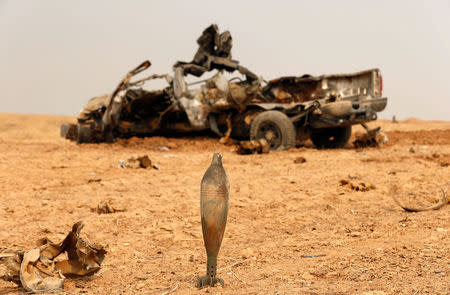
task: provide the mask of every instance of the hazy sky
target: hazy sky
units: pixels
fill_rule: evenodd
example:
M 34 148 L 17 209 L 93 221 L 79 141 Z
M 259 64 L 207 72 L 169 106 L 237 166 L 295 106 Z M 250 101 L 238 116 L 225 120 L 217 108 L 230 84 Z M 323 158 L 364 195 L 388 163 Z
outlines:
M 153 73 L 170 73 L 175 60 L 190 61 L 197 49 L 196 40 L 206 26 L 216 22 L 221 30 L 230 30 L 233 37 L 233 58 L 267 80 L 286 75 L 300 75 L 307 73 L 315 75 L 358 71 L 376 67 L 380 68 L 384 79 L 384 96 L 388 97 L 388 105 L 381 118 L 390 118 L 395 114 L 399 118 L 416 117 L 424 119 L 450 120 L 450 0 L 408 1 L 299 1 L 230 1 L 126 1 L 0 0 L 0 90 L 0 112 L 77 115 L 89 98 L 111 91 L 127 71 L 145 59 L 151 59 Z

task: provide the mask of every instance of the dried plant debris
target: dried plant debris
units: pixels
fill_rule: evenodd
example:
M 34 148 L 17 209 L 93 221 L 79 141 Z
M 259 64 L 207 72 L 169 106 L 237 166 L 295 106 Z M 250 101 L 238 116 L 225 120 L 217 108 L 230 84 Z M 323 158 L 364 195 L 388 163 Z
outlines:
M 56 268 L 55 261 L 49 259 L 43 255 L 42 256 L 41 250 L 45 248 L 46 244 L 42 246 L 31 250 L 25 253 L 20 267 L 20 281 L 24 289 L 29 292 L 45 291 L 62 289 L 65 278 L 61 271 Z
M 127 209 L 115 207 L 109 203 L 111 202 L 106 202 L 101 204 L 100 204 L 95 208 L 91 208 L 91 211 L 96 212 L 99 214 L 110 214 L 120 212 L 125 212 L 126 210 Z
M 68 260 L 59 262 L 57 263 L 57 267 L 66 275 L 91 275 L 99 270 L 102 262 L 107 251 L 102 246 L 95 244 L 90 244 L 80 238 L 80 231 L 84 226 L 83 222 L 78 222 L 73 226 L 72 230 L 61 244 L 61 250 L 68 252 Z
M 143 169 L 152 168 L 158 170 L 159 168 L 156 164 L 152 163 L 151 159 L 150 159 L 147 154 L 142 156 L 132 157 L 125 161 L 126 160 L 120 160 L 118 166 L 118 168 L 145 168 Z
M 393 199 L 395 203 L 403 209 L 408 212 L 419 212 L 433 210 L 437 210 L 449 203 L 449 199 L 447 194 L 446 193 L 443 188 L 440 188 L 442 195 L 435 203 L 429 206 L 424 207 L 406 206 L 401 203 L 398 199 L 398 195 L 402 192 L 399 191 L 401 191 L 398 185 L 396 184 L 395 184 L 390 186 L 389 192 Z M 410 193 L 408 194 L 412 195 L 414 194 Z
M 91 275 L 98 271 L 104 258 L 106 251 L 102 246 L 90 244 L 80 238 L 80 232 L 84 225 L 82 222 L 77 222 L 62 243 L 56 244 L 45 238 L 38 241 L 38 247 L 29 251 L 25 252 L 21 250 L 6 250 L 0 253 L 0 278 L 8 281 L 12 281 L 20 285 L 28 292 L 36 293 L 39 292 L 50 292 L 63 289 L 65 276 L 78 276 Z M 67 252 L 68 260 L 57 260 L 56 257 L 65 252 Z
M 385 133 L 381 131 L 381 127 L 377 127 L 377 128 L 369 130 L 365 133 L 361 134 L 356 134 L 354 139 L 353 144 L 355 148 L 374 147 L 380 147 L 387 143 L 388 142 L 388 138 L 386 134 Z
M 0 279 L 8 281 L 12 281 L 20 284 L 20 265 L 24 255 L 24 251 L 20 250 L 6 250 L 0 254 Z
M 237 147 L 236 152 L 241 155 L 259 153 L 259 154 L 264 153 L 269 153 L 270 149 L 270 146 L 266 139 L 262 138 L 261 139 L 255 140 L 245 141 L 241 141 Z
M 340 186 L 346 186 L 351 189 L 355 191 L 359 191 L 364 192 L 371 190 L 376 189 L 376 186 L 370 183 L 360 182 L 359 184 L 355 184 L 348 180 L 344 179 L 340 180 Z

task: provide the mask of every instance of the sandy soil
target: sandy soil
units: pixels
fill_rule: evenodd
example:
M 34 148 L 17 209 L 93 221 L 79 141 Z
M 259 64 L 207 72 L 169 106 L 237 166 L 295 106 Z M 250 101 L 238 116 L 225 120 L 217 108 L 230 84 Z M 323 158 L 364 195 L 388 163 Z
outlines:
M 241 156 L 232 152 L 232 147 L 218 144 L 217 139 L 202 137 L 129 139 L 112 144 L 77 144 L 59 138 L 59 124 L 75 120 L 71 117 L 0 114 L 0 251 L 9 248 L 33 249 L 36 239 L 47 237 L 54 241 L 61 241 L 76 221 L 83 220 L 86 225 L 81 235 L 89 241 L 108 245 L 108 252 L 101 271 L 91 277 L 66 280 L 65 289 L 76 294 L 162 294 L 176 288 L 175 294 L 450 294 L 450 204 L 436 211 L 406 213 L 394 203 L 389 193 L 390 184 L 398 184 L 402 191 L 397 197 L 406 204 L 425 204 L 437 201 L 440 186 L 450 192 L 450 122 L 428 122 L 412 119 L 395 124 L 385 121 L 374 122 L 371 126 L 382 125 L 391 141 L 383 148 L 324 150 L 307 147 L 262 155 Z M 202 176 L 216 150 L 223 154 L 224 165 L 231 182 L 230 208 L 225 236 L 219 256 L 219 269 L 243 260 L 240 264 L 220 271 L 219 276 L 225 280 L 225 288 L 217 287 L 198 290 L 194 287 L 195 276 L 204 274 L 206 257 L 202 239 L 199 212 L 199 187 Z M 117 167 L 120 160 L 147 154 L 161 169 L 121 169 Z M 128 210 L 120 213 L 100 215 L 90 210 L 105 201 Z M 339 185 L 342 179 L 358 184 L 363 183 L 374 185 L 375 189 L 363 192 Z M 11 291 L 15 284 L 0 281 L 0 293 Z M 306 163 L 293 163 L 297 156 L 305 157 Z

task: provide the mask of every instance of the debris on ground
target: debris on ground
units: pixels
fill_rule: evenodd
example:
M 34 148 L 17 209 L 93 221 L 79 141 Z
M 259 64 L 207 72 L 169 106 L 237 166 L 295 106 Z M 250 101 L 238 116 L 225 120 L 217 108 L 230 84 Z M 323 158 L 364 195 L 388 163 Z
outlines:
M 262 139 L 245 141 L 240 141 L 238 146 L 237 147 L 236 152 L 241 155 L 259 153 L 257 154 L 265 153 L 269 153 L 270 149 L 270 146 L 268 142 L 264 138 L 260 138 Z
M 396 116 L 394 115 L 392 118 L 392 123 L 399 123 L 399 122 Z
M 118 166 L 118 168 L 125 169 L 130 167 L 127 161 L 124 160 L 120 160 Z
M 325 254 L 317 254 L 313 255 L 302 255 L 299 257 L 304 258 L 311 258 L 324 257 L 327 255 Z
M 298 157 L 296 157 L 293 162 L 296 164 L 305 163 L 306 161 L 306 159 L 304 157 L 300 156 Z
M 373 147 L 380 147 L 387 143 L 388 142 L 388 138 L 386 134 L 385 133 L 381 131 L 381 127 L 378 127 L 373 129 L 369 130 L 368 129 L 366 133 L 360 134 L 362 133 L 356 133 L 355 135 L 355 139 L 353 142 L 353 144 L 355 148 Z
M 142 168 L 146 169 L 150 167 L 154 169 L 159 170 L 159 168 L 156 164 L 152 163 L 151 159 L 150 159 L 147 154 L 142 156 L 132 157 L 127 160 L 120 160 L 118 166 L 118 168 L 124 168 L 122 169 L 131 168 Z
M 99 179 L 88 179 L 88 183 L 100 183 L 102 179 L 98 178 Z
M 29 292 L 43 291 L 46 292 L 52 290 L 56 290 L 63 289 L 63 286 L 65 278 L 61 271 L 56 268 L 55 261 L 50 260 L 50 258 L 45 255 L 52 252 L 46 251 L 48 244 L 24 253 L 20 268 L 20 281 L 25 290 Z
M 220 138 L 219 143 L 230 146 L 231 145 L 236 145 L 240 143 L 236 140 L 229 137 L 223 136 L 225 137 Z
M 6 250 L 0 254 L 0 279 L 7 281 L 11 281 L 13 282 L 20 283 L 20 265 L 24 255 L 24 251 L 18 250 Z
M 450 155 L 437 152 L 433 152 L 431 156 L 426 156 L 425 159 L 437 162 L 441 167 L 446 167 L 450 166 Z
M 340 186 L 346 186 L 355 191 L 359 191 L 364 192 L 371 190 L 376 189 L 376 186 L 370 183 L 360 182 L 359 184 L 355 184 L 348 180 L 344 179 L 340 180 Z
M 99 214 L 110 214 L 120 212 L 125 212 L 126 210 L 126 209 L 113 206 L 108 202 L 104 202 L 106 203 L 98 204 L 96 208 L 91 208 L 91 211 L 96 212 Z
M 358 174 L 353 174 L 355 175 L 349 174 L 347 175 L 348 179 L 353 180 L 361 178 L 362 177 Z
M 74 224 L 71 231 L 60 244 L 55 244 L 46 238 L 42 239 L 38 241 L 38 247 L 26 252 L 22 250 L 13 250 L 9 249 L 0 253 L 0 279 L 14 282 L 22 287 L 28 292 L 36 293 L 51 292 L 62 290 L 66 276 L 80 276 L 91 275 L 98 271 L 104 258 L 106 251 L 102 246 L 90 244 L 80 238 L 80 232 L 84 225 L 81 221 Z M 55 260 L 59 255 L 66 252 L 68 259 L 64 260 Z
M 146 155 L 136 158 L 136 161 L 138 161 L 140 167 L 143 168 L 147 168 L 152 167 L 152 162 L 148 156 Z
M 450 202 L 448 196 L 444 190 L 443 188 L 440 188 L 442 195 L 436 202 L 435 204 L 425 207 L 420 207 L 406 206 L 400 203 L 398 199 L 398 195 L 400 194 L 400 189 L 398 185 L 395 184 L 390 186 L 389 192 L 395 203 L 403 209 L 408 212 L 420 212 L 424 211 L 437 210 L 441 208 Z M 414 195 L 411 193 L 407 194 L 410 195 Z

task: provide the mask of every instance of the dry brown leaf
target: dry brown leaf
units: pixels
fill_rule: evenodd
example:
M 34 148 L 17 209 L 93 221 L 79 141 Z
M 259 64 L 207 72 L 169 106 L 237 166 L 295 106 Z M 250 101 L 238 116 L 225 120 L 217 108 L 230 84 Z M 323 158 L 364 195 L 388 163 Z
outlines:
M 19 277 L 20 269 L 20 265 L 23 259 L 24 252 L 20 250 L 6 250 L 0 254 L 0 279 L 8 281 L 12 281 L 20 284 L 20 275 Z
M 60 271 L 56 269 L 54 261 L 43 258 L 39 255 L 41 254 L 40 248 L 36 248 L 29 251 L 24 254 L 20 269 L 20 281 L 23 287 L 26 291 L 33 292 L 43 291 L 47 292 L 62 289 L 65 278 Z
M 62 289 L 66 275 L 91 275 L 100 269 L 103 260 L 106 253 L 103 247 L 94 244 L 90 244 L 80 238 L 80 232 L 84 225 L 83 222 L 77 222 L 61 244 L 56 244 L 45 238 L 41 239 L 37 241 L 38 248 L 33 249 L 27 252 L 19 250 L 6 250 L 0 254 L 0 278 L 8 281 L 12 281 L 23 286 L 24 289 L 29 292 L 50 292 Z M 60 261 L 53 260 L 63 252 L 67 252 L 68 256 L 68 260 Z
M 79 221 L 73 226 L 72 230 L 61 244 L 61 248 L 68 253 L 69 261 L 77 261 L 81 264 L 84 270 L 83 274 L 75 273 L 70 273 L 76 275 L 92 274 L 99 270 L 101 264 L 104 259 L 106 252 L 103 247 L 96 245 L 89 245 L 88 243 L 81 239 L 79 235 L 81 230 L 84 226 L 83 222 Z M 68 264 L 75 265 L 71 262 Z
M 46 238 L 42 238 L 44 239 L 39 239 L 37 242 L 37 246 L 39 246 L 41 250 L 41 257 L 52 260 L 53 259 L 62 253 L 62 249 L 59 245 L 55 244 L 48 239 Z

